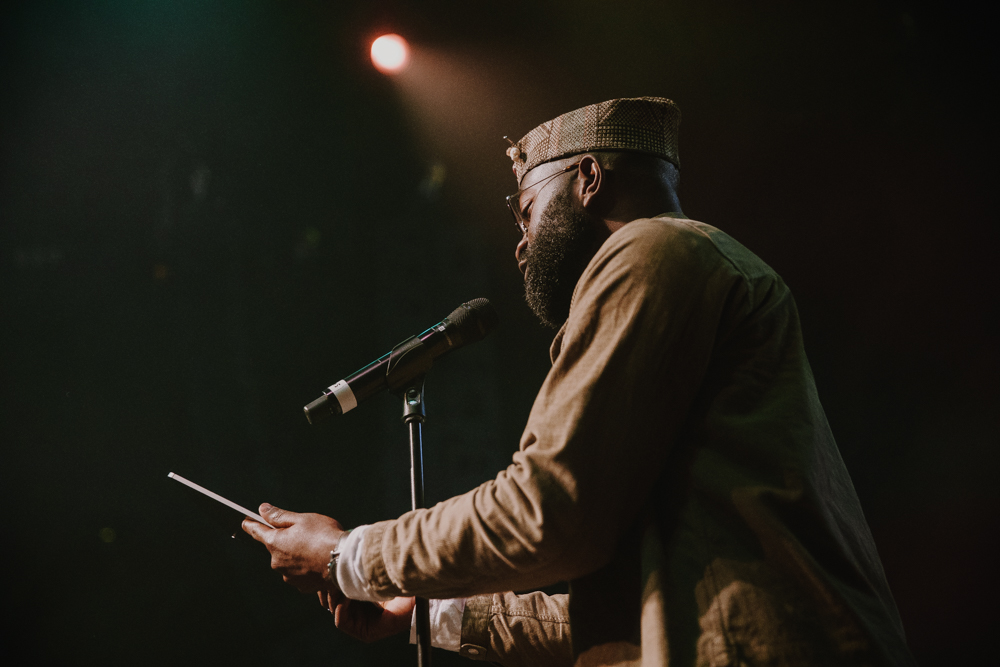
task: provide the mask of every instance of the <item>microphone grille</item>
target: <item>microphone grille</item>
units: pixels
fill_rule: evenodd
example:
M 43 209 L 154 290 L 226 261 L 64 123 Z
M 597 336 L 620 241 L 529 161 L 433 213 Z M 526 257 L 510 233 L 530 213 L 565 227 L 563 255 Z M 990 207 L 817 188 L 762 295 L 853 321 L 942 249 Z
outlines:
M 478 298 L 465 303 L 453 311 L 447 318 L 452 324 L 462 340 L 460 344 L 464 344 L 479 341 L 495 329 L 499 324 L 499 316 L 493 305 L 486 298 Z

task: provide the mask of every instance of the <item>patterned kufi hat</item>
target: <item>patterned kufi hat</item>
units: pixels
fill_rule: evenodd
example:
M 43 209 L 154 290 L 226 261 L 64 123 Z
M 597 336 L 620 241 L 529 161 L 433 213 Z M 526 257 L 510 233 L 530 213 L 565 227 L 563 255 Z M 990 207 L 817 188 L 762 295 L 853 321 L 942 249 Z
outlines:
M 591 151 L 635 151 L 655 155 L 669 161 L 679 168 L 678 141 L 678 128 L 680 120 L 680 109 L 670 99 L 656 97 L 617 99 L 591 105 L 564 114 L 535 128 L 506 151 L 514 162 L 513 169 L 519 185 L 527 172 L 540 164 Z

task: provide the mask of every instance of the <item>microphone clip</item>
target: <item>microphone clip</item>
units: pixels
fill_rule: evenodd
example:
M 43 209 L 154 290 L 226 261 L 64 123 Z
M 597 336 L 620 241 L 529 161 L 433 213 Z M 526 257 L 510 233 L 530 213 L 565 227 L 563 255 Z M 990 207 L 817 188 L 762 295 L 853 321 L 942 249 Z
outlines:
M 422 378 L 432 367 L 433 359 L 431 355 L 419 353 L 424 346 L 419 336 L 413 336 L 398 344 L 392 349 L 386 368 L 386 387 L 392 394 L 400 394 L 412 385 L 417 378 Z

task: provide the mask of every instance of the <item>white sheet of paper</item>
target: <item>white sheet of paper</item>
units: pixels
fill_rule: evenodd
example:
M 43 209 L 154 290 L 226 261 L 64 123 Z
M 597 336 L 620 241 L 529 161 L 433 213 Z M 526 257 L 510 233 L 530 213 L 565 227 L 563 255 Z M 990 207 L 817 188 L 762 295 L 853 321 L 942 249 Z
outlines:
M 219 502 L 239 512 L 244 515 L 272 528 L 274 527 L 258 514 L 251 511 L 183 477 L 172 472 L 169 472 L 168 477 L 177 481 Z

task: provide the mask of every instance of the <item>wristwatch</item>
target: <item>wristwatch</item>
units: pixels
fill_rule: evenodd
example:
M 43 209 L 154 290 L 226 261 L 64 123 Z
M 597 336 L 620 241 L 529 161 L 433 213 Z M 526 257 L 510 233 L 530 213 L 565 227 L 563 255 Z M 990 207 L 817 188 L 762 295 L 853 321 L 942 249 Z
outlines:
M 326 578 L 328 582 L 338 586 L 336 573 L 342 546 L 347 536 L 352 530 L 347 530 L 340 537 L 335 547 L 330 553 L 330 559 L 327 568 Z

